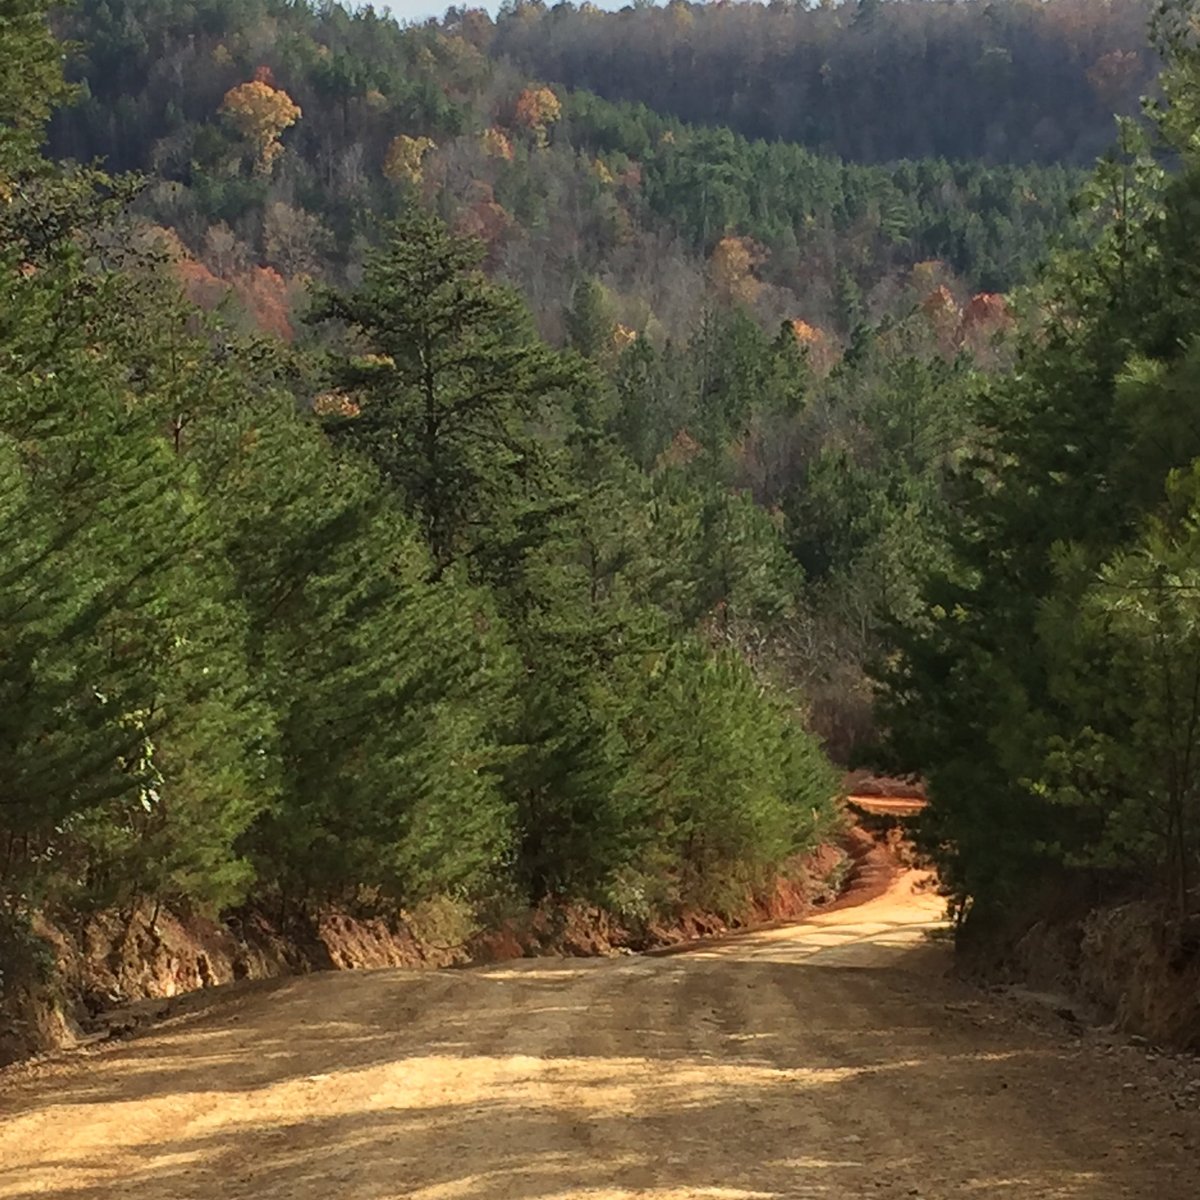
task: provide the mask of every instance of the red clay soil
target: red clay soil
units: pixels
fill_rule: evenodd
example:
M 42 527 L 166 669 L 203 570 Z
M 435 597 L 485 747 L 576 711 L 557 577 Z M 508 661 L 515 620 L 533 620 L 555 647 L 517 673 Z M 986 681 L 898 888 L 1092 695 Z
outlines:
M 864 904 L 885 894 L 905 869 L 890 845 L 878 839 L 861 827 L 853 826 L 848 832 L 846 844 L 852 863 L 846 885 L 839 896 L 829 904 L 822 907 L 821 912 L 836 911 Z
M 834 900 L 809 908 L 812 915 L 834 912 L 863 905 L 884 895 L 902 875 L 911 873 L 888 842 L 855 825 L 849 828 L 843 845 L 851 863 L 844 887 Z M 655 956 L 665 956 L 693 951 L 699 946 L 718 946 L 748 933 L 784 929 L 796 924 L 799 917 L 792 915 L 758 921 L 736 929 L 693 938 L 675 944 L 648 948 L 643 952 Z

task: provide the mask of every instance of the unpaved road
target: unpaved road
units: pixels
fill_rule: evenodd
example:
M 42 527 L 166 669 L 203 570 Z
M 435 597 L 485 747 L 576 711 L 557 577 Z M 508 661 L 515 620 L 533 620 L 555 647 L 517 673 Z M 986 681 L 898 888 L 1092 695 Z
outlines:
M 207 1014 L 168 1022 L 145 1037 L 0 1078 L 0 1198 L 69 1197 L 78 1200 L 534 1200 L 860 1198 L 867 1197 L 1194 1200 L 1200 1195 L 1197 1117 L 1131 1091 L 1119 1062 L 1015 1017 L 1013 1010 L 947 980 L 945 951 L 922 937 L 939 916 L 937 899 L 917 892 L 910 874 L 880 898 L 795 928 L 751 935 L 678 956 L 530 962 L 436 975 L 389 971 L 307 977 L 218 1000 Z
M 927 808 L 927 801 L 914 797 L 849 796 L 846 804 L 852 808 L 856 808 L 872 814 L 902 817 L 911 817 Z

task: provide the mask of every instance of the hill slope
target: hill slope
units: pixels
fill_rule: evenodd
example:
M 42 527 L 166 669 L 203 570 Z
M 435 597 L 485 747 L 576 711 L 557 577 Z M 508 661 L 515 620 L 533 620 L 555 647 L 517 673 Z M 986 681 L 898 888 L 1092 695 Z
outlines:
M 1138 97 L 1150 87 L 1158 67 L 1145 30 L 1156 5 L 1150 0 L 995 0 L 955 4 L 933 0 L 848 0 L 844 3 L 702 4 L 675 0 L 664 6 L 635 6 L 610 14 L 568 4 L 517 3 L 491 25 L 475 13 L 447 18 L 445 27 L 460 30 L 528 73 L 618 100 L 636 101 L 691 122 L 729 126 L 748 137 L 792 141 L 857 162 L 933 157 L 1001 162 L 1088 165 L 1111 141 L 1112 115 L 1137 113 Z
M 62 31 L 84 47 L 70 70 L 84 85 L 78 103 L 58 115 L 50 144 L 55 154 L 85 161 L 100 155 L 111 169 L 146 171 L 156 183 L 143 201 L 145 212 L 174 229 L 216 275 L 249 262 L 279 274 L 278 303 L 287 303 L 289 281 L 309 273 L 345 279 L 385 221 L 418 194 L 455 225 L 486 239 L 492 269 L 521 287 L 548 337 L 563 337 L 562 313 L 582 275 L 599 276 L 615 295 L 621 321 L 635 329 L 658 328 L 678 339 L 691 334 L 705 301 L 721 299 L 713 253 L 723 238 L 750 238 L 745 266 L 768 287 L 756 290 L 754 310 L 769 327 L 794 317 L 848 336 L 866 308 L 873 316 L 889 307 L 888 287 L 917 262 L 941 261 L 968 292 L 1005 290 L 1028 278 L 1052 235 L 1064 226 L 1079 176 L 1059 166 L 985 168 L 986 147 L 960 138 L 954 163 L 931 157 L 872 168 L 784 143 L 753 142 L 727 129 L 690 127 L 660 113 L 560 87 L 545 93 L 550 109 L 538 116 L 539 79 L 557 80 L 555 63 L 525 62 L 506 32 L 525 27 L 527 11 L 520 8 L 491 35 L 474 14 L 445 26 L 404 30 L 372 13 L 272 0 L 84 0 L 62 18 Z M 260 75 L 301 110 L 281 132 L 269 174 L 253 168 L 253 139 L 242 132 L 223 99 Z M 897 144 L 886 156 L 899 161 L 910 152 Z M 1111 120 L 1104 120 L 1100 146 L 1111 138 Z

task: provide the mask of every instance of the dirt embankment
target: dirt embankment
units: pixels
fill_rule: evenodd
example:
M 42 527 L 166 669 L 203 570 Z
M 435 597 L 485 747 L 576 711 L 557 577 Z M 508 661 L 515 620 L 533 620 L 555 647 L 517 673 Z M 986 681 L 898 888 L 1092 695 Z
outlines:
M 43 1051 L 83 1044 L 125 1032 L 162 1014 L 174 998 L 220 985 L 250 979 L 264 979 L 328 969 L 450 965 L 458 957 L 421 941 L 400 921 L 360 920 L 328 913 L 311 924 L 295 923 L 284 929 L 258 913 L 218 922 L 199 916 L 184 917 L 167 910 L 139 910 L 129 914 L 101 913 L 73 927 L 42 918 L 35 921 L 34 932 L 53 958 L 53 976 L 43 981 L 17 963 L 10 969 L 0 1010 L 0 1065 Z
M 1200 924 L 1190 929 L 1165 916 L 1161 906 L 1145 901 L 1132 902 L 1037 920 L 1015 921 L 1010 928 L 975 931 L 968 927 L 961 942 L 960 967 L 968 976 L 1022 989 L 1034 989 L 1090 1024 L 1108 1024 L 1160 1046 L 1200 1053 Z
M 0 1065 L 38 1053 L 122 1035 L 178 1007 L 177 998 L 225 984 L 331 970 L 395 967 L 432 968 L 554 955 L 588 957 L 688 943 L 742 929 L 796 920 L 818 908 L 830 907 L 848 887 L 860 899 L 879 893 L 895 874 L 896 864 L 888 849 L 860 830 L 851 829 L 843 846 L 828 846 L 791 864 L 766 894 L 748 898 L 742 918 L 732 922 L 712 913 L 687 911 L 633 930 L 602 909 L 583 906 L 537 910 L 460 940 L 419 935 L 405 918 L 367 919 L 329 912 L 312 921 L 283 926 L 256 912 L 221 922 L 171 913 L 102 914 L 74 928 L 42 920 L 35 929 L 57 962 L 56 977 L 50 986 L 9 976 L 0 1009 Z

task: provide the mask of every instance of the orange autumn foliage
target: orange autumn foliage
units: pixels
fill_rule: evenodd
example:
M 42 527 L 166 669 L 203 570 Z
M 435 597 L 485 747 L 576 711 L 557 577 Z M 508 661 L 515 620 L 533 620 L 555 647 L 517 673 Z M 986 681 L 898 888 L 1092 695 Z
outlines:
M 288 281 L 277 271 L 270 267 L 252 266 L 232 272 L 230 278 L 223 278 L 192 256 L 174 231 L 151 226 L 143 235 L 143 240 L 157 248 L 167 259 L 172 273 L 190 302 L 205 311 L 215 311 L 232 297 L 250 325 L 259 331 L 289 342 L 294 338 L 294 331 L 291 323 L 292 289 Z
M 486 265 L 495 265 L 495 259 L 505 235 L 513 224 L 512 216 L 495 200 L 492 187 L 477 180 L 471 191 L 470 203 L 460 213 L 455 223 L 455 231 L 460 234 L 479 239 L 487 249 Z
M 624 172 L 617 176 L 617 181 L 620 186 L 630 190 L 636 190 L 642 184 L 642 168 L 640 163 L 631 162 Z
M 962 313 L 957 301 L 948 287 L 944 285 L 939 285 L 925 297 L 921 304 L 921 309 L 935 338 L 939 352 L 951 358 L 956 352 Z
M 231 289 L 229 284 L 215 275 L 203 264 L 188 256 L 173 263 L 173 272 L 189 301 L 205 311 L 212 311 L 219 307 L 227 297 Z
M 959 309 L 953 295 L 945 285 L 940 285 L 931 292 L 922 303 L 922 309 L 929 318 L 936 322 L 944 320 L 948 316 L 952 316 L 956 322 L 959 316 Z
M 818 344 L 824 341 L 825 337 L 824 332 L 797 317 L 789 322 L 793 333 L 798 343 L 809 346 Z
M 610 340 L 610 348 L 613 353 L 618 355 L 639 339 L 636 330 L 618 322 L 614 328 Z
M 350 418 L 358 417 L 361 412 L 360 406 L 344 391 L 337 390 L 322 393 L 314 397 L 312 404 L 312 410 L 317 416 L 328 417 L 336 416 Z
M 558 98 L 550 88 L 542 86 L 525 88 L 517 99 L 514 112 L 516 122 L 533 133 L 539 144 L 544 144 L 547 127 L 557 121 L 561 114 L 561 104 Z
M 1012 318 L 1007 300 L 1003 295 L 995 293 L 979 293 L 972 297 L 963 313 L 963 329 L 968 330 L 983 327 L 1001 328 L 1009 324 Z
M 277 271 L 270 267 L 256 266 L 238 274 L 232 281 L 233 288 L 246 313 L 257 329 L 287 342 L 292 342 L 294 331 L 290 320 L 291 298 L 289 284 Z
M 800 318 L 795 318 L 788 322 L 797 343 L 804 353 L 810 367 L 818 377 L 825 377 L 840 358 L 840 350 L 837 344 L 821 329 Z
M 685 428 L 681 428 L 676 434 L 667 448 L 662 451 L 656 462 L 656 467 L 660 469 L 687 465 L 702 453 L 703 447 Z
M 1002 295 L 993 293 L 979 293 L 972 297 L 964 311 L 958 334 L 958 345 L 979 358 L 987 355 L 1014 325 L 1014 320 L 1006 298 Z

